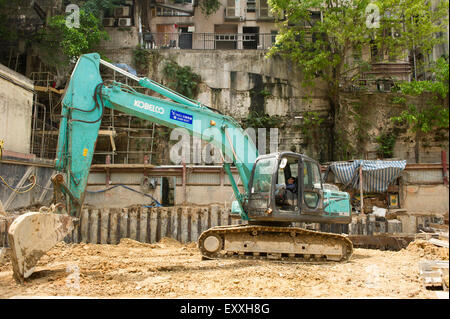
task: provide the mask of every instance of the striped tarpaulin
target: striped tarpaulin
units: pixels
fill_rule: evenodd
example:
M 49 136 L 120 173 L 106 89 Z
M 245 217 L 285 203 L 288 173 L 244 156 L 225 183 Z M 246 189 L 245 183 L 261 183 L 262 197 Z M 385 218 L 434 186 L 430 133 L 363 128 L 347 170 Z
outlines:
M 349 185 L 354 189 L 359 190 L 359 167 L 362 166 L 363 186 L 363 192 L 386 192 L 389 186 L 395 179 L 399 177 L 401 173 L 406 167 L 406 160 L 400 161 L 365 160 L 356 160 L 353 162 L 335 162 L 330 165 L 331 169 L 339 182 L 345 185 Z

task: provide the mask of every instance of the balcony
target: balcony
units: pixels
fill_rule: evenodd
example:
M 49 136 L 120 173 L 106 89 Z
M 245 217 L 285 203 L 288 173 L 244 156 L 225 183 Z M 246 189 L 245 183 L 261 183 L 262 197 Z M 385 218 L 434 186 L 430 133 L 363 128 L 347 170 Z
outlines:
M 146 45 L 146 49 L 180 49 L 203 50 L 237 50 L 267 50 L 271 48 L 275 42 L 275 35 L 268 33 L 231 33 L 227 34 L 213 33 L 153 33 L 145 35 Z

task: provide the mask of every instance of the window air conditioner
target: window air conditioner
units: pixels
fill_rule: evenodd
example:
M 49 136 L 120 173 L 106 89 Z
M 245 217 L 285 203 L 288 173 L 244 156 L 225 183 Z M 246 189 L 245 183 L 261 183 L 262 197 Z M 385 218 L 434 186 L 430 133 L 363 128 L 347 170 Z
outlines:
M 119 18 L 118 25 L 121 27 L 127 26 L 131 26 L 131 18 L 121 18 L 120 20 Z
M 113 27 L 115 23 L 115 19 L 113 18 L 104 18 L 103 21 L 103 26 L 108 27 Z
M 127 7 L 118 7 L 114 9 L 114 13 L 115 17 L 129 17 L 130 15 L 130 7 L 126 6 Z

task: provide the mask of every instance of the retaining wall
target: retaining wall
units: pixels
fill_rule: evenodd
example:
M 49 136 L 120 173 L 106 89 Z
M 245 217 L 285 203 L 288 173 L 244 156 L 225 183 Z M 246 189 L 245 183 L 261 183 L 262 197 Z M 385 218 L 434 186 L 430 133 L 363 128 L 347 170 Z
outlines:
M 215 226 L 228 225 L 235 225 L 244 223 L 240 220 L 231 218 L 229 208 L 223 208 L 217 205 L 201 207 L 171 207 L 149 208 L 141 207 L 118 209 L 84 209 L 77 227 L 65 238 L 65 242 L 70 243 L 118 244 L 123 237 L 147 243 L 155 243 L 166 237 L 172 238 L 184 243 L 195 242 L 203 231 Z M 7 229 L 18 215 L 11 215 L 0 219 L 0 247 L 8 247 Z

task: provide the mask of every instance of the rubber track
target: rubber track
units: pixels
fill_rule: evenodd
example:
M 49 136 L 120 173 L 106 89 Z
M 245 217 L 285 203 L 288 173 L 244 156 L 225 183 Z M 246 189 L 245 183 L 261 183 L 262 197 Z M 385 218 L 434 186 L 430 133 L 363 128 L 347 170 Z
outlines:
M 207 259 L 243 259 L 266 260 L 275 260 L 293 262 L 335 263 L 338 262 L 347 262 L 350 258 L 353 252 L 353 245 L 347 236 L 338 234 L 321 232 L 295 227 L 278 227 L 249 225 L 238 225 L 234 226 L 216 226 L 205 231 L 199 236 L 198 243 L 198 247 L 203 257 Z M 224 242 L 224 238 L 227 234 L 244 233 L 251 233 L 256 231 L 258 235 L 256 236 L 264 236 L 264 233 L 278 234 L 295 232 L 295 236 L 311 237 L 317 240 L 319 236 L 321 241 L 332 239 L 342 243 L 345 247 L 344 254 L 339 261 L 331 260 L 324 258 L 315 258 L 314 256 L 310 256 L 310 258 L 305 258 L 296 254 L 295 257 L 283 256 L 276 258 L 268 252 L 264 255 L 254 255 L 234 253 L 232 254 L 228 253 L 224 254 L 220 250 L 214 253 L 210 253 L 204 249 L 203 244 L 204 240 L 209 236 L 213 234 L 219 235 L 222 239 L 222 245 Z

